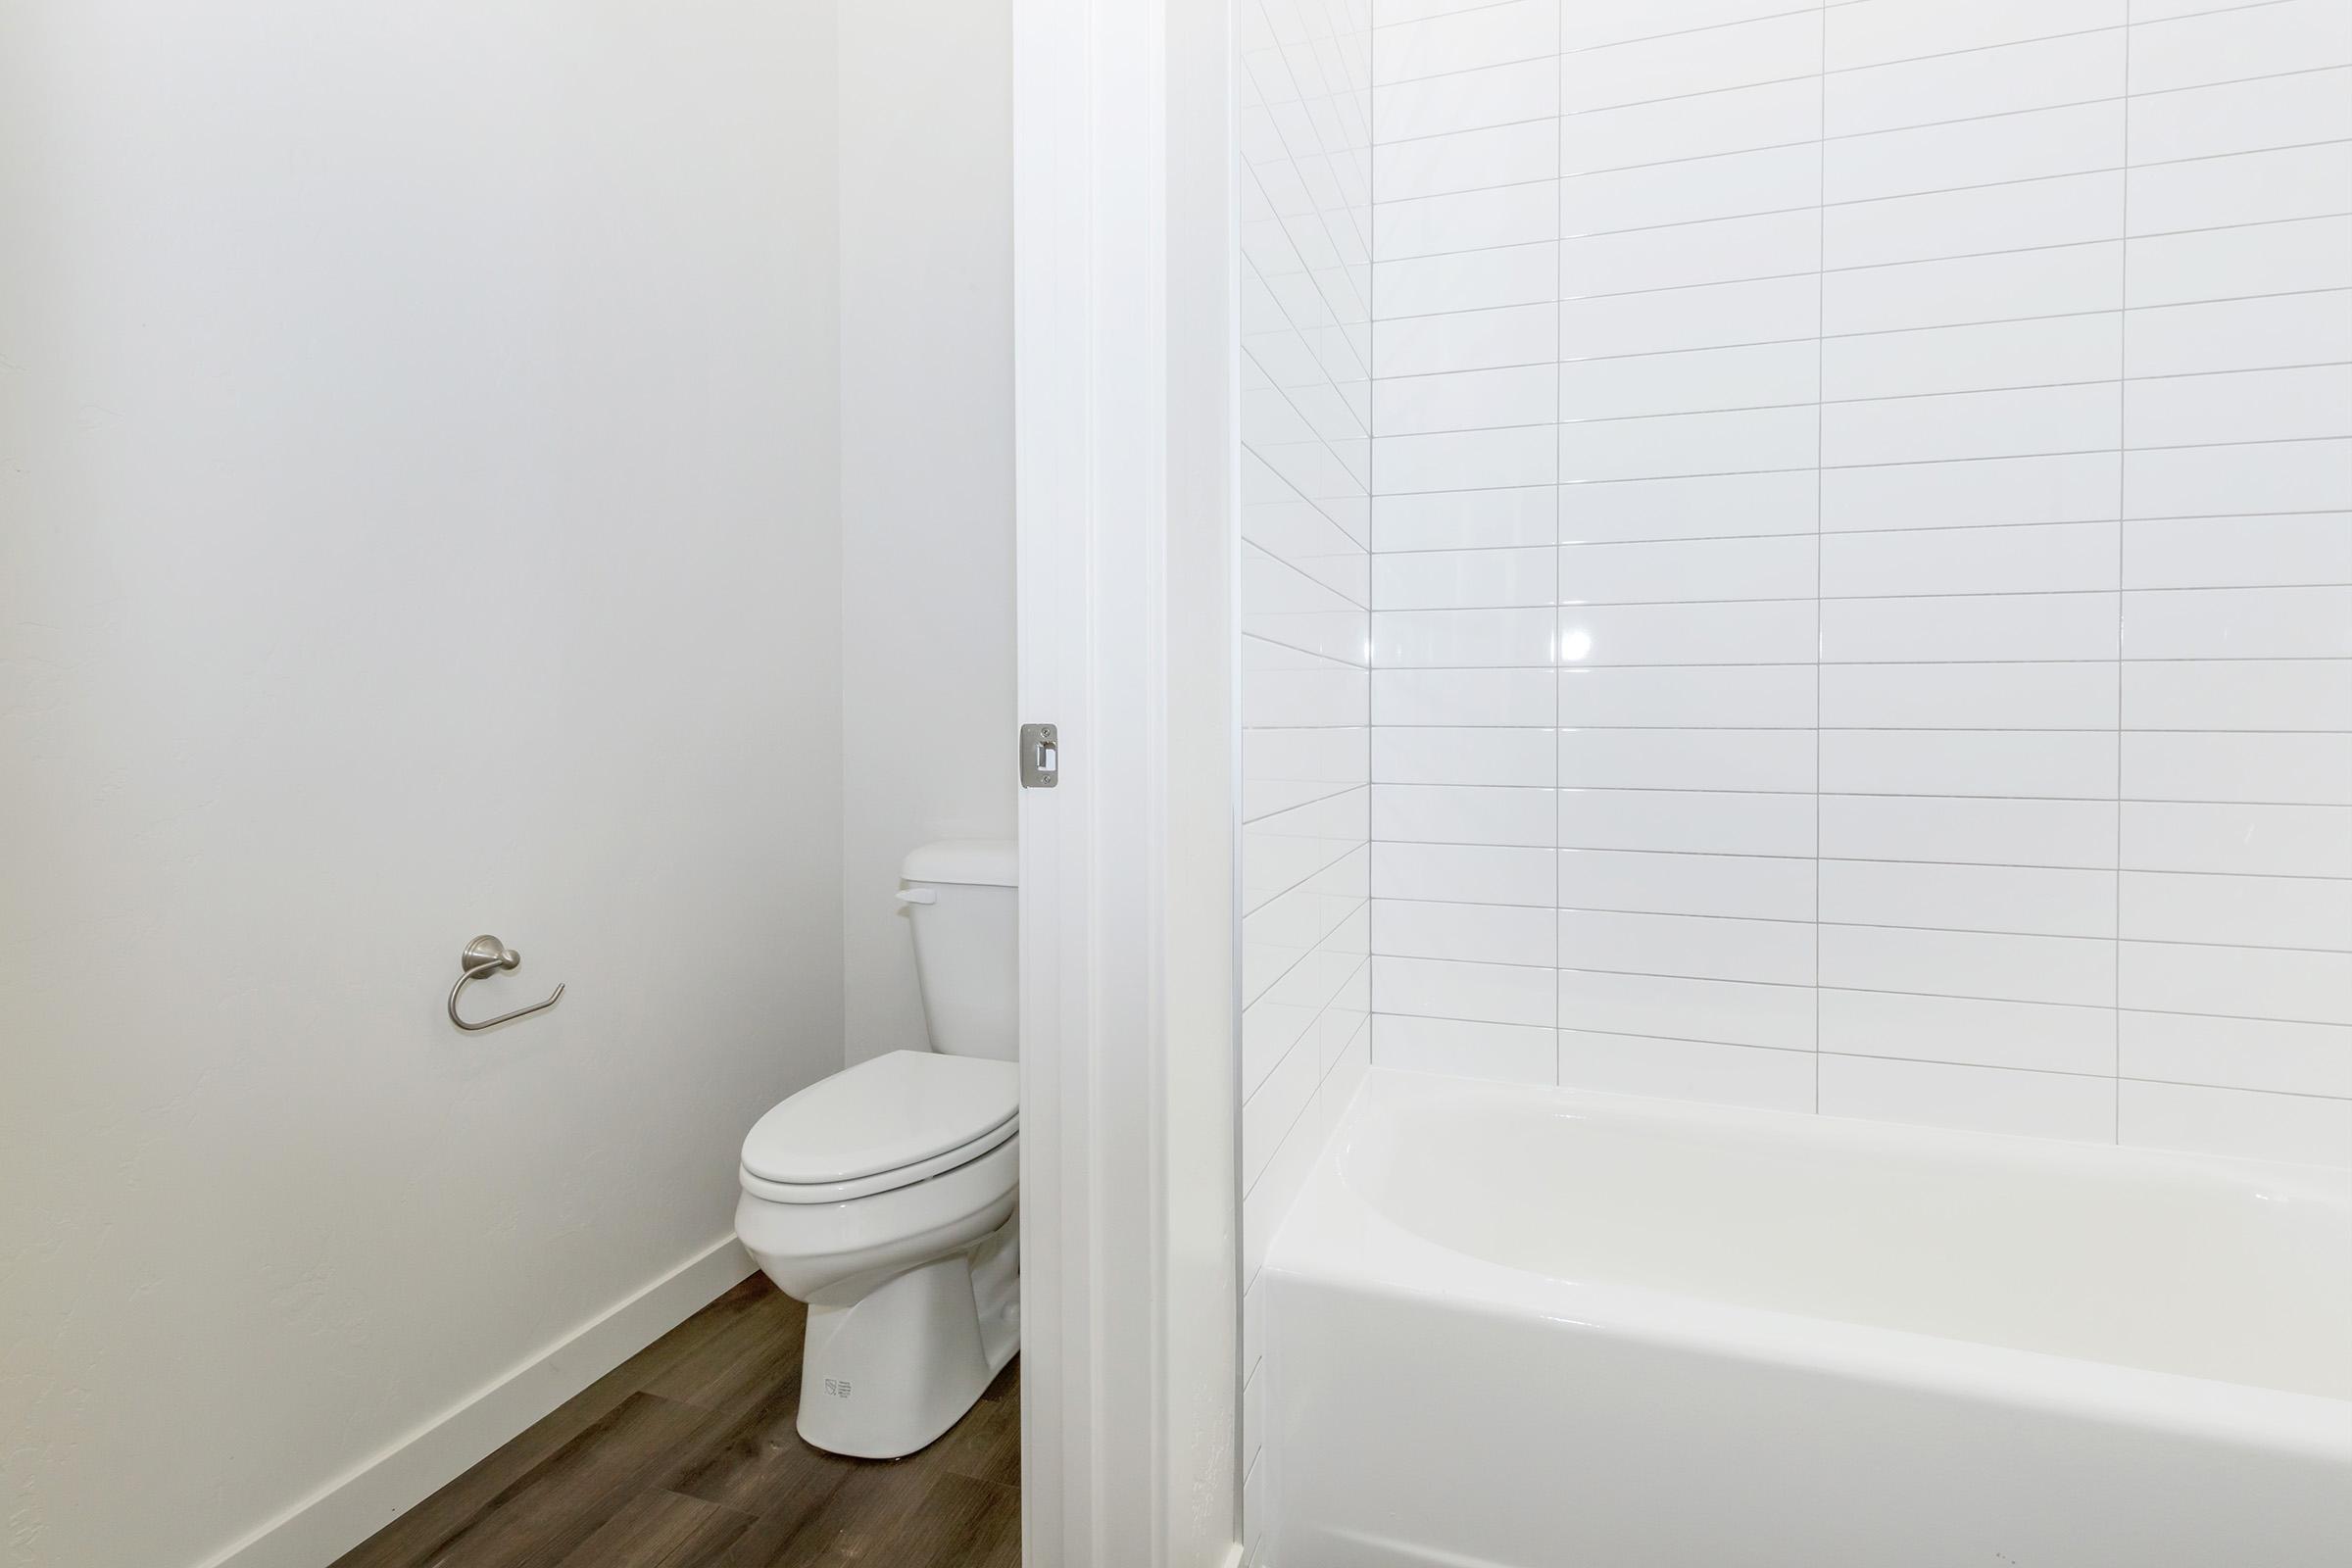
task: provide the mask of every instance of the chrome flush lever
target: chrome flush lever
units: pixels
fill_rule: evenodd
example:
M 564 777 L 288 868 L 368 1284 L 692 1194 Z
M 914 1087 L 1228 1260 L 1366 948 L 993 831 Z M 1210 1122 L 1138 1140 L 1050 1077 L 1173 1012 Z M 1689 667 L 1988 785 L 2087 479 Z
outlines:
M 552 1006 L 564 995 L 564 987 L 561 983 L 544 1002 L 479 1022 L 467 1022 L 458 1011 L 459 998 L 466 984 L 486 975 L 495 969 L 513 970 L 519 966 L 520 955 L 493 936 L 484 935 L 473 939 L 461 954 L 461 964 L 464 972 L 450 993 L 448 1006 L 449 1019 L 460 1029 L 470 1032 L 481 1031 Z

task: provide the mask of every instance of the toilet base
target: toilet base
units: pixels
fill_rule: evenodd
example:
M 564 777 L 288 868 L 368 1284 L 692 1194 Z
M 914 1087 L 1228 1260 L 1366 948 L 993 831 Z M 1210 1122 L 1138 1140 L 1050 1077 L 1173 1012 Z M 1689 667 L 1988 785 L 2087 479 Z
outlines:
M 1018 1348 L 1018 1214 L 975 1246 L 896 1276 L 850 1304 L 808 1306 L 797 1429 L 804 1441 L 829 1451 L 856 1457 L 894 1458 L 917 1451 L 946 1433 L 968 1410 Z

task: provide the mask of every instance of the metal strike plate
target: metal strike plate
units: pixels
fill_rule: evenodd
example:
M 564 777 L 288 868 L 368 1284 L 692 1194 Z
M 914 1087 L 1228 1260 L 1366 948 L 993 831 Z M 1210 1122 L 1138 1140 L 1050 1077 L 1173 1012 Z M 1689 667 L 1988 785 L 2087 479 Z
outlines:
M 1020 781 L 1023 788 L 1054 788 L 1058 780 L 1058 754 L 1057 727 L 1051 723 L 1031 723 L 1020 726 Z

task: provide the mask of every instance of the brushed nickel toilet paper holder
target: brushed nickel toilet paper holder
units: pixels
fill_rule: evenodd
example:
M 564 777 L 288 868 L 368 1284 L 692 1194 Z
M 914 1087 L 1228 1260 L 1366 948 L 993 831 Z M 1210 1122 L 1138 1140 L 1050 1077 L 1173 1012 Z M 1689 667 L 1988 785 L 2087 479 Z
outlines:
M 466 983 L 486 976 L 494 969 L 514 970 L 521 961 L 518 952 L 508 948 L 495 936 L 482 935 L 469 942 L 461 955 L 462 975 L 449 994 L 448 1012 L 451 1022 L 461 1030 L 471 1032 L 485 1030 L 550 1007 L 563 996 L 565 987 L 560 983 L 546 1001 L 479 1022 L 468 1022 L 459 1013 L 459 997 Z

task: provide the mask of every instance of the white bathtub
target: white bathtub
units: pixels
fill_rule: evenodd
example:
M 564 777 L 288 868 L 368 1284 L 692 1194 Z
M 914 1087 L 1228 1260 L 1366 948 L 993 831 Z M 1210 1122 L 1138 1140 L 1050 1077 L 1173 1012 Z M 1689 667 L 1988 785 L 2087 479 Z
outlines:
M 1286 1568 L 2342 1568 L 2352 1565 L 2352 1174 L 1471 1082 L 1373 1070 L 1271 1247 L 1266 1269 L 1266 1564 Z

